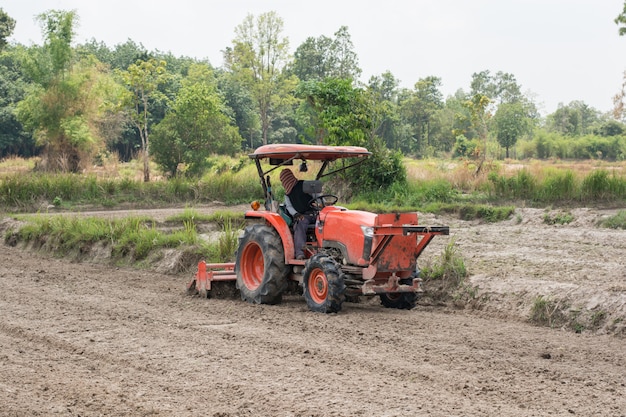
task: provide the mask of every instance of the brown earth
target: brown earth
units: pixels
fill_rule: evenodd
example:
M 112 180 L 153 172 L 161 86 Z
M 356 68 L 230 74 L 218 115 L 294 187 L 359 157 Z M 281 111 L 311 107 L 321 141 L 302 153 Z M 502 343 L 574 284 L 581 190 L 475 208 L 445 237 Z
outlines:
M 444 304 L 423 302 L 411 312 L 385 309 L 374 299 L 345 304 L 340 314 L 325 315 L 309 312 L 302 297 L 289 296 L 278 306 L 250 305 L 238 300 L 203 299 L 186 296 L 184 288 L 192 273 L 172 275 L 123 267 L 55 259 L 42 253 L 2 245 L 0 254 L 0 416 L 100 416 L 105 415 L 216 416 L 626 416 L 626 355 L 624 326 L 626 300 L 626 232 L 597 228 L 595 222 L 612 212 L 589 209 L 572 210 L 575 220 L 566 226 L 548 226 L 543 223 L 544 210 L 521 209 L 508 221 L 491 225 L 423 215 L 422 224 L 450 224 L 453 240 L 472 274 L 458 298 Z M 551 327 L 537 326 L 528 321 L 541 295 L 549 308 L 545 313 Z M 439 236 L 424 253 L 422 264 L 438 256 L 450 239 Z M 168 210 L 148 213 L 159 220 L 172 213 Z

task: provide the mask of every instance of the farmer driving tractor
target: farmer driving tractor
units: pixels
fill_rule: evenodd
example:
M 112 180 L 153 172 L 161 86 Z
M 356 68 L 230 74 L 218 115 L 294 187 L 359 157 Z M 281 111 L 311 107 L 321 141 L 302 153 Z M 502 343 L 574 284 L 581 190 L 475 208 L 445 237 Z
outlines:
M 315 213 L 310 204 L 315 196 L 305 192 L 303 188 L 304 180 L 298 180 L 289 168 L 284 168 L 280 174 L 280 180 L 285 191 L 285 208 L 295 223 L 294 230 L 294 242 L 296 259 L 301 260 L 305 259 L 304 253 L 304 249 L 306 241 L 306 235 L 307 227 L 315 222 Z

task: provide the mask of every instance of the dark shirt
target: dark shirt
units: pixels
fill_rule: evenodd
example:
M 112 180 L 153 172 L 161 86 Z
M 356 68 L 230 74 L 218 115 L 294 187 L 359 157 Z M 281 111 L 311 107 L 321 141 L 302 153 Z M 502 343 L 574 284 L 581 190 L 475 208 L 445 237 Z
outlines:
M 298 213 L 305 214 L 312 213 L 313 211 L 309 203 L 313 198 L 310 194 L 303 192 L 303 180 L 298 180 L 296 184 L 293 188 L 291 192 L 288 196 L 292 206 Z

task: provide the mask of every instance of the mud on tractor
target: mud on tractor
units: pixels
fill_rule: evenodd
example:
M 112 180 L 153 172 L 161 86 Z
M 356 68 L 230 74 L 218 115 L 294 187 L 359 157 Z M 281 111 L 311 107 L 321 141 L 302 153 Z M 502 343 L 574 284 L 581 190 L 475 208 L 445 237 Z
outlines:
M 244 214 L 248 224 L 239 240 L 235 262 L 218 264 L 199 263 L 195 277 L 187 286 L 188 293 L 209 297 L 217 296 L 224 286 L 235 283 L 243 300 L 258 304 L 276 304 L 281 302 L 283 294 L 291 287 L 300 288 L 310 310 L 325 313 L 339 312 L 345 299 L 353 300 L 361 296 L 379 296 L 382 304 L 387 308 L 412 309 L 422 289 L 416 260 L 435 235 L 449 235 L 449 226 L 419 226 L 417 213 L 398 213 L 378 214 L 357 210 L 352 210 L 336 205 L 338 197 L 328 194 L 321 194 L 323 178 L 363 162 L 371 153 L 363 147 L 275 144 L 262 146 L 248 156 L 255 161 L 265 198 L 264 208 L 258 203 Z M 310 194 L 320 195 L 309 202 L 317 220 L 307 230 L 305 259 L 296 259 L 292 224 L 284 209 L 274 198 L 270 176 L 276 170 L 295 163 L 300 160 L 300 171 L 307 171 L 307 161 L 320 161 L 315 180 L 304 181 L 303 186 Z M 341 168 L 332 163 L 344 158 Z

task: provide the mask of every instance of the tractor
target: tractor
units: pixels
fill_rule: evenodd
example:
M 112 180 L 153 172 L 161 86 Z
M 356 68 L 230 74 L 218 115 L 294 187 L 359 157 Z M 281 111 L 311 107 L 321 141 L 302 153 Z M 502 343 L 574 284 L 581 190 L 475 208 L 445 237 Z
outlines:
M 363 147 L 289 144 L 272 144 L 259 147 L 249 157 L 255 162 L 265 198 L 263 206 L 258 202 L 253 202 L 250 210 L 245 213 L 247 225 L 239 239 L 235 262 L 216 264 L 199 263 L 196 275 L 187 286 L 188 293 L 209 297 L 224 283 L 235 283 L 242 300 L 257 304 L 278 304 L 288 289 L 294 287 L 302 293 L 309 309 L 314 312 L 339 313 L 345 300 L 355 301 L 361 296 L 378 296 L 384 308 L 412 309 L 423 290 L 416 260 L 435 235 L 449 235 L 449 226 L 419 226 L 417 213 L 393 213 L 379 214 L 337 206 L 338 196 L 322 193 L 322 179 L 362 163 L 371 153 Z M 295 254 L 292 220 L 274 197 L 270 174 L 297 161 L 301 172 L 308 171 L 307 161 L 313 161 L 319 167 L 314 180 L 303 181 L 303 187 L 309 194 L 317 196 L 309 202 L 317 220 L 308 227 L 304 259 L 296 259 Z

